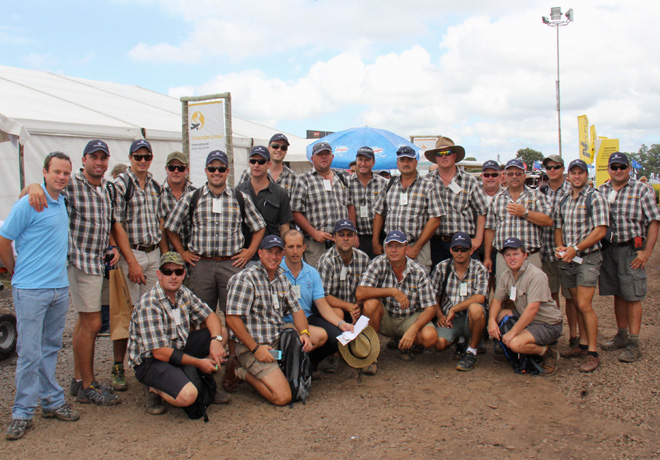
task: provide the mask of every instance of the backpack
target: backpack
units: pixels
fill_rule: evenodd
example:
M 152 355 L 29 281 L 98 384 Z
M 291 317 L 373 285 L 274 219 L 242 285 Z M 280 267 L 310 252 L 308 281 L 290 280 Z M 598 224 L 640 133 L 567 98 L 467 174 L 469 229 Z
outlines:
M 204 418 L 204 422 L 208 422 L 207 408 L 212 404 L 217 389 L 217 385 L 213 375 L 204 373 L 193 366 L 187 365 L 181 368 L 197 389 L 198 393 L 197 398 L 193 404 L 183 409 L 190 419 L 195 419 Z
M 119 177 L 121 177 L 126 184 L 126 188 L 125 192 L 123 196 L 125 201 L 126 209 L 128 206 L 128 204 L 134 194 L 134 190 L 135 186 L 133 180 L 126 173 L 122 173 Z M 107 187 L 113 206 L 113 208 L 116 204 L 116 200 L 117 194 L 116 185 L 112 182 L 108 182 Z M 151 180 L 157 192 L 157 195 L 160 196 L 162 192 L 162 188 L 152 177 Z
M 499 343 L 503 350 L 505 355 L 512 366 L 515 373 L 525 375 L 540 375 L 543 371 L 542 364 L 542 357 L 537 355 L 531 355 L 516 353 L 509 348 L 500 340 Z M 501 336 L 504 336 L 514 326 L 517 321 L 516 317 L 507 314 L 500 322 L 499 324 Z
M 288 328 L 281 333 L 280 340 L 280 346 L 282 353 L 282 358 L 280 362 L 280 367 L 286 378 L 289 383 L 292 395 L 290 406 L 292 407 L 294 401 L 302 401 L 304 405 L 311 390 L 312 377 L 311 362 L 308 353 L 304 352 L 296 330 Z
M 248 248 L 250 246 L 252 239 L 252 233 L 250 228 L 245 221 L 246 219 L 245 203 L 243 193 L 234 189 L 234 195 L 239 205 L 241 220 L 241 229 L 244 239 L 244 248 Z M 201 195 L 203 187 L 200 187 L 192 192 L 188 215 L 190 223 L 192 223 L 193 216 Z
M 593 209 L 594 193 L 596 193 L 596 189 L 591 189 L 587 194 L 586 205 L 586 209 L 589 216 L 593 221 Z M 611 212 L 610 214 L 610 224 L 607 229 L 606 236 L 600 240 L 601 246 L 603 250 L 610 244 L 612 235 L 611 230 L 613 217 Z M 559 205 L 560 210 L 565 205 L 568 198 L 569 198 L 570 194 L 566 194 L 562 199 Z

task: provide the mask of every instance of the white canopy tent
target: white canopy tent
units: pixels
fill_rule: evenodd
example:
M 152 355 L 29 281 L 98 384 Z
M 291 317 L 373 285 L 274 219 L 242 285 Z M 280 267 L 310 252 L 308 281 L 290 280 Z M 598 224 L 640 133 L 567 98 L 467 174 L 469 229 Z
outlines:
M 75 78 L 57 74 L 0 66 L 0 170 L 0 219 L 5 219 L 20 192 L 18 140 L 24 147 L 25 183 L 41 182 L 43 159 L 51 151 L 59 150 L 71 155 L 75 170 L 81 166 L 82 151 L 89 140 L 102 139 L 108 143 L 111 152 L 110 169 L 117 163 L 127 163 L 130 142 L 144 137 L 150 141 L 154 150 L 154 160 L 150 170 L 160 183 L 165 179 L 164 165 L 167 155 L 174 150 L 182 150 L 182 134 L 181 103 L 178 99 L 133 86 Z M 250 148 L 255 145 L 265 145 L 278 130 L 232 116 L 235 170 L 237 176 L 246 167 Z M 296 171 L 308 170 L 309 164 L 305 156 L 305 148 L 309 141 L 285 132 L 291 143 L 287 159 Z

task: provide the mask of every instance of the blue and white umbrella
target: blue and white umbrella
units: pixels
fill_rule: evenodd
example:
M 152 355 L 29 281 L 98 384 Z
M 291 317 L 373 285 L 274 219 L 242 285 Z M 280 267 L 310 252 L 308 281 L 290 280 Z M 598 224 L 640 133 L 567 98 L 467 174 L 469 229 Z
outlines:
M 333 149 L 334 158 L 332 164 L 332 168 L 347 169 L 352 161 L 356 160 L 356 152 L 360 147 L 367 146 L 373 148 L 375 159 L 374 170 L 396 169 L 396 152 L 401 146 L 405 145 L 413 148 L 417 154 L 419 160 L 420 148 L 408 140 L 387 130 L 367 127 L 353 128 L 333 133 L 315 141 L 306 147 L 306 156 L 311 161 L 313 146 L 319 142 L 328 142 Z

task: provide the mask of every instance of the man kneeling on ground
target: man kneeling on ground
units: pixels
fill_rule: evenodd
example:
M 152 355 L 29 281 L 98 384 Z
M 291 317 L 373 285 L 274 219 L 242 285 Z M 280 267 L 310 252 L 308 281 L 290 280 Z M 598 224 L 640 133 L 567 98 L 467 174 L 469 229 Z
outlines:
M 503 256 L 507 267 L 498 282 L 490 308 L 488 331 L 492 338 L 500 340 L 515 353 L 540 355 L 543 359 L 543 377 L 555 374 L 559 354 L 557 350 L 551 347 L 559 338 L 562 332 L 562 313 L 552 298 L 547 277 L 543 271 L 527 261 L 529 255 L 518 238 L 512 237 L 505 240 L 503 247 Z M 502 337 L 500 333 L 499 322 L 507 315 L 517 316 L 517 323 Z M 515 304 L 515 312 L 502 308 L 502 303 L 508 298 Z
M 166 411 L 161 399 L 176 407 L 188 407 L 196 401 L 199 392 L 184 371 L 185 366 L 192 366 L 207 374 L 217 372 L 226 354 L 225 349 L 227 335 L 217 315 L 204 303 L 182 284 L 185 277 L 185 264 L 180 254 L 168 251 L 161 257 L 157 273 L 158 283 L 139 300 L 133 311 L 129 332 L 128 347 L 129 360 L 134 367 L 136 379 L 145 385 L 146 407 L 148 413 L 156 416 Z M 206 327 L 200 330 L 202 324 Z M 191 332 L 192 327 L 197 329 Z

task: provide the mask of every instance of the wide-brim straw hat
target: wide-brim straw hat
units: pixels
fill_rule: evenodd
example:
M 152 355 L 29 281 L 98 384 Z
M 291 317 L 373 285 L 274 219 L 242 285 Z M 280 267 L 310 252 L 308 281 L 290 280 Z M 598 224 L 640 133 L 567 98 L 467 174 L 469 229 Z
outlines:
M 355 339 L 345 346 L 338 342 L 339 351 L 343 358 L 349 366 L 360 369 L 369 366 L 377 360 L 380 352 L 380 341 L 377 333 L 371 326 L 367 326 Z
M 436 142 L 435 148 L 431 149 L 425 151 L 425 157 L 432 163 L 436 163 L 436 152 L 444 150 L 451 150 L 455 153 L 456 157 L 455 162 L 459 162 L 465 158 L 465 150 L 462 146 L 454 144 L 453 140 L 447 137 L 440 136 Z

